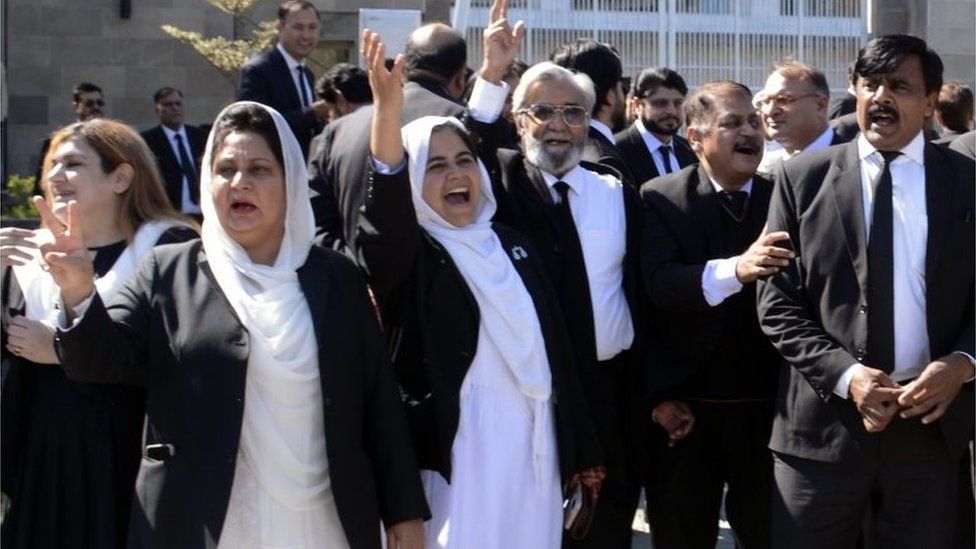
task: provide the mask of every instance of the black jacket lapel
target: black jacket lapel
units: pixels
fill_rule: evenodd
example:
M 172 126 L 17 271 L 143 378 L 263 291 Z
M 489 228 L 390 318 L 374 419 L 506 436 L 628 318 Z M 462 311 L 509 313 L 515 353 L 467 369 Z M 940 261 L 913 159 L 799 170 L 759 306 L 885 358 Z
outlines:
M 832 195 L 839 213 L 848 251 L 855 269 L 862 292 L 867 293 L 867 242 L 865 234 L 865 219 L 864 215 L 860 163 L 856 141 L 848 144 L 839 162 L 830 168 L 825 177 L 825 184 L 832 187 Z
M 949 163 L 942 153 L 933 144 L 926 144 L 924 150 L 926 207 L 928 219 L 928 228 L 925 269 L 927 282 L 933 280 L 935 268 L 938 264 L 948 231 L 951 218 L 950 212 L 954 194 L 956 177 L 948 169 Z

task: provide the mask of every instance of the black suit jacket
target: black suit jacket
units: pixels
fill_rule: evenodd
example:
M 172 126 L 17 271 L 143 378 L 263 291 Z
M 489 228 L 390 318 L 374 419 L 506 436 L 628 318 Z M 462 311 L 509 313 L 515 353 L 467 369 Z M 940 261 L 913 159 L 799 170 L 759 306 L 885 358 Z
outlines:
M 830 101 L 828 109 L 828 118 L 832 120 L 851 113 L 855 112 L 856 108 L 856 96 L 846 91 L 842 97 Z
M 669 395 L 669 390 L 680 383 L 711 359 L 724 329 L 725 303 L 712 307 L 705 300 L 702 288 L 702 275 L 707 261 L 731 256 L 746 250 L 729 253 L 723 246 L 721 216 L 725 215 L 706 172 L 700 165 L 693 165 L 644 184 L 641 189 L 644 208 L 641 265 L 642 282 L 650 302 L 646 322 L 645 343 L 648 349 L 647 396 L 652 402 Z M 746 218 L 755 239 L 762 232 L 773 187 L 772 181 L 756 174 L 753 179 Z M 760 341 L 755 350 L 755 360 L 768 365 L 771 375 L 775 377 L 779 357 L 756 328 L 756 333 Z M 753 293 L 756 285 L 748 284 L 741 291 Z
M 306 158 L 309 152 L 308 147 L 312 138 L 321 131 L 323 125 L 310 106 L 303 108 L 300 95 L 294 83 L 294 79 L 283 56 L 276 47 L 251 59 L 241 70 L 237 95 L 239 100 L 249 100 L 274 108 L 285 118 L 297 139 Z M 310 83 L 314 83 L 314 76 L 307 67 L 305 71 Z M 309 101 L 314 101 L 315 97 L 310 97 Z
M 459 419 L 461 386 L 477 350 L 480 319 L 479 306 L 449 253 L 417 224 L 407 173 L 405 169 L 394 176 L 371 173 L 368 197 L 361 220 L 359 240 L 363 265 L 383 311 L 392 346 L 395 365 L 421 468 L 439 471 L 449 482 L 451 478 L 451 453 Z M 576 371 L 559 304 L 533 248 L 524 237 L 506 227 L 495 225 L 494 229 L 533 300 L 546 346 L 553 387 L 560 472 L 565 483 L 576 472 L 603 464 L 600 447 Z
M 589 162 L 602 164 L 612 168 L 618 172 L 618 178 L 628 185 L 636 188 L 639 184 L 634 178 L 626 160 L 616 146 L 598 130 L 591 126 L 588 130 L 588 135 L 583 152 L 582 159 Z
M 616 135 L 617 145 L 618 150 L 627 163 L 638 188 L 644 183 L 661 175 L 657 169 L 653 159 L 636 125 L 632 125 Z M 699 161 L 687 141 L 683 137 L 676 135 L 672 137 L 675 155 L 678 161 L 678 166 L 672 166 L 675 171 Z
M 770 446 L 774 451 L 820 461 L 839 462 L 854 458 L 872 435 L 866 432 L 853 402 L 832 393 L 844 370 L 866 357 L 867 325 L 867 260 L 859 160 L 856 141 L 846 145 L 809 153 L 784 164 L 779 172 L 768 218 L 768 231 L 789 231 L 797 258 L 791 266 L 759 283 L 758 306 L 763 329 L 786 360 L 780 380 L 776 417 Z M 974 352 L 974 277 L 976 273 L 974 226 L 974 161 L 943 147 L 927 144 L 924 151 L 928 224 L 925 270 L 927 325 L 932 360 L 955 351 Z M 973 428 L 973 388 L 967 383 L 939 423 L 951 452 L 961 451 Z
M 163 180 L 167 196 L 175 209 L 180 212 L 182 206 L 183 176 L 178 159 L 164 132 L 162 126 L 157 126 L 140 134 L 154 155 Z M 208 133 L 200 128 L 188 125 L 184 125 L 195 171 L 198 179 L 189 183 L 193 185 L 199 185 L 199 178 L 202 158 L 205 150 Z
M 373 110 L 372 106 L 366 106 L 331 123 L 325 130 L 318 149 L 310 152 L 309 167 L 310 187 L 317 196 L 313 200 L 313 209 L 316 221 L 316 231 L 324 245 L 330 247 L 346 247 L 354 257 L 358 252 L 356 241 L 359 212 L 365 201 L 366 181 L 369 164 L 369 144 Z M 402 115 L 403 125 L 426 115 L 462 117 L 465 107 L 450 98 L 439 85 L 425 82 L 408 82 L 404 87 L 404 107 Z
M 56 343 L 67 376 L 82 382 L 135 384 L 148 388 L 145 444 L 172 444 L 176 452 L 165 461 L 143 456 L 138 477 L 130 534 L 130 546 L 152 548 L 213 548 L 218 543 L 231 491 L 243 415 L 249 336 L 214 279 L 199 239 L 183 244 L 157 248 L 107 309 L 96 295 L 83 320 L 70 330 L 57 332 Z M 383 340 L 357 268 L 333 252 L 313 247 L 305 264 L 296 273 L 308 303 L 318 341 L 326 443 L 332 486 L 342 526 L 351 547 L 380 549 L 379 518 L 387 525 L 428 516 L 412 447 Z

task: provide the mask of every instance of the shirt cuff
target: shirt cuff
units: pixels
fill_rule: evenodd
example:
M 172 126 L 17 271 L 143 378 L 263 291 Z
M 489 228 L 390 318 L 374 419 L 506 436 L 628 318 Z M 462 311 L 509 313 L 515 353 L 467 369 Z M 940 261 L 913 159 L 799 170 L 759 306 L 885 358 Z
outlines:
M 736 276 L 736 267 L 739 255 L 724 259 L 716 259 L 706 262 L 702 275 L 702 288 L 704 297 L 709 306 L 716 307 L 727 298 L 739 292 L 743 286 Z
M 503 81 L 499 86 L 477 76 L 468 104 L 468 111 L 471 117 L 480 122 L 488 124 L 494 123 L 500 115 L 508 95 L 509 85 Z
M 92 293 L 75 307 L 73 308 L 74 314 L 74 321 L 68 322 L 65 312 L 65 307 L 60 296 L 57 298 L 59 306 L 60 312 L 58 315 L 58 327 L 65 330 L 72 328 L 80 321 L 90 306 L 95 294 L 94 290 Z
M 852 378 L 857 369 L 862 366 L 860 363 L 855 363 L 847 368 L 838 380 L 834 388 L 833 392 L 842 398 L 847 399 L 849 394 L 849 386 Z
M 954 351 L 953 354 L 959 354 L 965 356 L 974 367 L 976 367 L 976 359 L 971 355 L 963 351 Z M 965 383 L 973 382 L 976 376 L 967 379 Z
M 374 171 L 383 175 L 392 175 L 402 172 L 406 165 L 406 158 L 396 167 L 392 168 L 376 158 L 370 153 L 370 158 L 372 165 Z

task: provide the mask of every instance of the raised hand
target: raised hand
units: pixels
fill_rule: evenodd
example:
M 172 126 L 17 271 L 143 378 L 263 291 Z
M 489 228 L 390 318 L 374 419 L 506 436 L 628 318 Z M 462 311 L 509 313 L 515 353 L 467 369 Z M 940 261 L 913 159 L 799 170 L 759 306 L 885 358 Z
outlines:
M 61 288 L 64 305 L 70 308 L 77 306 L 94 291 L 94 271 L 90 254 L 85 246 L 77 213 L 77 202 L 70 201 L 67 208 L 67 225 L 55 216 L 43 198 L 38 196 L 33 199 L 43 223 L 54 234 L 54 241 L 40 246 L 40 250 L 49 272 L 57 285 Z
M 525 33 L 524 23 L 521 19 L 515 24 L 514 28 L 509 25 L 507 18 L 508 0 L 494 0 L 489 11 L 489 21 L 483 33 L 483 63 L 480 73 L 481 78 L 497 84 L 502 80 L 517 57 L 521 41 Z
M 27 249 L 35 249 L 39 246 L 30 240 L 34 236 L 34 232 L 30 230 L 11 227 L 0 229 L 0 268 L 11 266 L 21 266 L 31 261 L 33 257 Z
M 400 132 L 403 106 L 403 55 L 397 55 L 391 71 L 385 68 L 386 47 L 377 33 L 365 29 L 362 36 L 361 51 L 367 66 L 369 83 L 372 91 L 374 110 L 372 121 L 370 143 L 370 152 L 375 159 L 392 168 L 400 166 L 404 158 L 403 144 Z

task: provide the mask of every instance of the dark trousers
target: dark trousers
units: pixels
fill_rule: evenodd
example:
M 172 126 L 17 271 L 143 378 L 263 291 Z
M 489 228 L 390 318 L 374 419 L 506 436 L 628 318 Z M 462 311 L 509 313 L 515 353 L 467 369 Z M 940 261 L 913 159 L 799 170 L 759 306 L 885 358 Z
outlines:
M 626 423 L 630 390 L 628 380 L 632 351 L 624 351 L 612 359 L 598 364 L 598 374 L 594 380 L 588 380 L 595 385 L 585 389 L 591 399 L 596 398 L 601 405 L 598 412 L 593 414 L 604 450 L 608 475 L 603 484 L 588 535 L 582 540 L 573 540 L 566 534 L 561 545 L 566 549 L 627 549 L 631 546 L 633 521 L 639 498 L 640 488 L 632 473 L 627 454 L 629 429 Z
M 770 547 L 770 503 L 767 491 L 772 486 L 772 459 L 768 446 L 773 416 L 773 402 L 708 403 L 696 401 L 687 401 L 696 417 L 693 432 L 669 449 L 665 431 L 660 428 L 655 429 L 651 450 L 651 465 L 646 486 L 647 512 L 654 547 L 660 549 L 683 548 L 715 548 L 723 493 L 727 485 L 726 513 L 738 543 L 743 549 L 766 548 Z
M 949 454 L 938 424 L 923 426 L 918 419 L 904 420 L 896 417 L 881 434 L 873 436 L 857 457 L 840 463 L 820 462 L 782 454 L 774 454 L 773 527 L 774 547 L 787 549 L 854 548 L 863 528 L 865 547 L 942 549 L 952 547 L 956 516 L 959 456 Z

